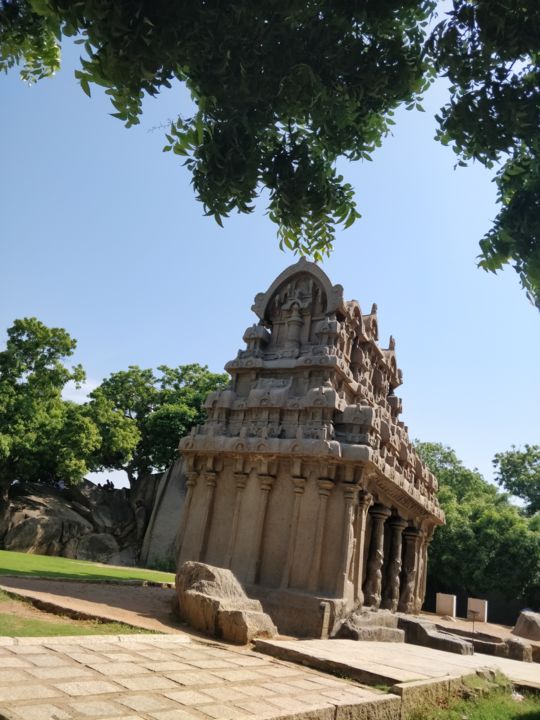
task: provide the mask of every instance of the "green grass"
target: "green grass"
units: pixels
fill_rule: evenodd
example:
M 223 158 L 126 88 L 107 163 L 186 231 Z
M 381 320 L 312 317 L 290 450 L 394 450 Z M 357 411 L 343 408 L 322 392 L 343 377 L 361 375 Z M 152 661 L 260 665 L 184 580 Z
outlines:
M 508 693 L 499 690 L 487 696 L 469 700 L 463 700 L 459 701 L 449 708 L 444 709 L 440 708 L 433 710 L 423 710 L 417 720 L 457 720 L 540 720 L 540 700 L 537 696 L 530 694 L 524 696 L 523 700 L 517 701 Z
M 5 592 L 0 591 L 0 637 L 41 637 L 64 636 L 99 635 L 122 634 L 135 634 L 152 632 L 146 630 L 115 622 L 108 622 L 73 620 L 59 616 L 54 620 L 20 617 L 16 613 L 9 613 L 1 612 L 2 604 L 9 602 L 14 603 L 22 608 L 31 604 L 24 601 L 15 600 Z M 43 617 L 51 617 L 46 613 L 42 613 Z
M 46 556 L 7 551 L 0 551 L 0 584 L 2 575 L 50 578 L 58 578 L 97 582 L 101 581 L 146 580 L 161 583 L 174 582 L 174 574 L 170 573 L 130 567 L 120 568 L 84 561 L 51 556 Z
M 62 622 L 61 616 L 57 622 L 35 619 L 21 618 L 11 614 L 0 613 L 0 636 L 15 637 L 42 637 L 123 634 L 150 633 L 150 631 L 132 627 L 118 623 L 104 623 L 88 621 L 76 621 L 76 623 Z
M 491 680 L 482 677 L 470 678 L 465 679 L 464 697 L 451 699 L 447 706 L 441 707 L 424 706 L 418 707 L 417 711 L 410 716 L 409 720 L 540 720 L 540 696 L 536 693 L 512 693 L 512 687 L 509 680 L 502 675 L 498 675 Z

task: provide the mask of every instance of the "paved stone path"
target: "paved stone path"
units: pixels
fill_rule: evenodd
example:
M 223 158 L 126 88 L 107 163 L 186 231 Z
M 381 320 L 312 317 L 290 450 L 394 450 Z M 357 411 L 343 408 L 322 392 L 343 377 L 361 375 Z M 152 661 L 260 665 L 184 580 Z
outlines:
M 256 644 L 256 649 L 287 660 L 291 660 L 329 671 L 339 671 L 362 682 L 385 682 L 389 684 L 432 679 L 448 676 L 468 675 L 483 667 L 498 669 L 513 681 L 540 688 L 540 664 L 523 662 L 476 653 L 470 657 L 405 643 L 361 642 L 350 640 L 258 640 Z
M 400 698 L 367 690 L 355 684 L 265 656 L 215 643 L 201 643 L 184 636 L 124 636 L 115 636 L 0 639 L 0 718 L 12 720 L 209 720 L 235 720 L 239 718 L 294 718 L 298 720 L 348 720 L 371 717 L 398 717 Z

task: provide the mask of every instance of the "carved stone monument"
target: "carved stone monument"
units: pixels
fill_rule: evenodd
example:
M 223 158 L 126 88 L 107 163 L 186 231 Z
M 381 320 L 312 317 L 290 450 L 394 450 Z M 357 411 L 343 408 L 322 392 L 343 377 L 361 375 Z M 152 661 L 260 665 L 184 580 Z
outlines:
M 421 609 L 425 593 L 428 548 L 435 527 L 445 521 L 436 497 L 437 481 L 415 452 L 400 417 L 401 401 L 394 393 L 403 377 L 396 363 L 394 339 L 385 350 L 378 345 L 376 305 L 365 315 L 356 301 L 344 301 L 342 286 L 332 284 L 319 267 L 302 259 L 278 276 L 266 293 L 257 295 L 253 309 L 260 321 L 247 329 L 243 337 L 247 347 L 225 366 L 232 378 L 229 389 L 210 394 L 206 402 L 208 420 L 180 442 L 187 488 L 177 537 L 178 563 L 193 560 L 231 569 L 250 595 L 259 598 L 281 632 L 318 636 L 333 628 L 338 620 L 352 609 L 364 606 L 415 613 Z

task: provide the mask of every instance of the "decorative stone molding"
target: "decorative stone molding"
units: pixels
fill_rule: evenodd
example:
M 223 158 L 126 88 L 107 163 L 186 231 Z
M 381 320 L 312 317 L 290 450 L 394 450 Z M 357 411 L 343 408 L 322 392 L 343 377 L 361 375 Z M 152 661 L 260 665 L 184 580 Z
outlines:
M 303 259 L 280 274 L 266 292 L 256 296 L 253 309 L 260 320 L 243 333 L 246 345 L 226 367 L 232 377 L 229 388 L 209 394 L 205 403 L 207 421 L 181 440 L 179 447 L 188 475 L 186 498 L 178 532 L 179 561 L 202 560 L 214 565 L 233 568 L 240 581 L 267 597 L 280 592 L 277 608 L 305 606 L 307 596 L 313 596 L 311 626 L 304 611 L 303 619 L 311 628 L 320 623 L 320 602 L 324 602 L 331 620 L 346 608 L 367 604 L 378 608 L 383 595 L 385 608 L 406 607 L 410 613 L 422 603 L 425 592 L 428 538 L 445 519 L 437 500 L 437 482 L 416 453 L 401 419 L 402 401 L 394 394 L 402 381 L 393 337 L 384 349 L 378 343 L 377 305 L 364 315 L 357 301 L 345 301 L 341 285 L 333 285 L 320 267 Z M 425 541 L 412 556 L 410 530 L 403 531 L 404 523 L 422 530 Z M 388 522 L 389 541 L 384 543 L 385 523 L 391 512 L 403 520 Z M 405 563 L 400 573 L 402 533 Z M 292 623 L 279 629 L 295 631 Z M 385 563 L 385 546 L 390 554 Z

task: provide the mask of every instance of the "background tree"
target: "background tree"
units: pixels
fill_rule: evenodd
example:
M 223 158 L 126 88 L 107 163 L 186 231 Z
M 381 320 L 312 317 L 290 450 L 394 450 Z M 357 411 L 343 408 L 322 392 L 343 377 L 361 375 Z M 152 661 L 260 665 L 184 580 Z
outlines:
M 8 330 L 6 348 L 0 354 L 0 535 L 3 530 L 3 522 L 9 501 L 9 489 L 14 482 L 39 482 L 52 484 L 61 480 L 68 484 L 77 484 L 90 471 L 103 462 L 101 458 L 105 445 L 122 458 L 129 458 L 139 435 L 112 406 L 101 406 L 100 425 L 96 423 L 86 407 L 62 399 L 62 391 L 69 381 L 79 384 L 86 379 L 81 365 L 70 367 L 65 362 L 76 349 L 76 342 L 64 329 L 47 327 L 34 317 L 16 320 Z M 96 408 L 92 413 L 97 417 Z
M 496 473 L 495 478 L 499 484 L 514 496 L 525 501 L 525 511 L 529 516 L 540 512 L 540 446 L 526 444 L 522 450 L 514 446 L 508 451 L 496 454 L 493 463 Z
M 519 509 L 510 503 L 508 496 L 486 481 L 478 471 L 466 468 L 452 449 L 437 443 L 417 443 L 415 447 L 439 480 L 439 501 L 446 514 L 446 525 L 436 530 L 430 551 L 429 577 L 431 585 L 439 591 L 456 593 L 462 590 L 469 595 L 483 595 L 495 591 L 499 592 L 507 599 L 523 598 L 531 605 L 540 604 L 540 526 L 522 515 Z
M 108 439 L 108 421 L 103 423 L 99 415 L 103 407 L 118 414 L 138 436 L 138 442 L 129 457 L 119 453 L 106 442 L 99 454 L 102 469 L 121 469 L 127 473 L 132 488 L 140 476 L 152 471 L 165 469 L 176 459 L 179 438 L 186 435 L 193 426 L 204 422 L 205 414 L 203 406 L 204 400 L 209 392 L 226 386 L 229 381 L 229 375 L 212 373 L 205 367 L 195 364 L 175 367 L 159 366 L 157 375 L 150 369 L 142 369 L 137 366 L 130 366 L 128 370 L 113 373 L 107 378 L 90 395 L 91 399 L 88 405 L 88 411 L 104 437 Z
M 269 217 L 278 224 L 281 244 L 318 259 L 331 249 L 336 223 L 348 227 L 358 216 L 351 188 L 335 170 L 336 158 L 368 159 L 392 126 L 394 110 L 401 104 L 420 108 L 419 98 L 437 72 L 451 79 L 450 102 L 441 110 L 439 140 L 453 145 L 461 165 L 475 159 L 490 167 L 501 162 L 497 178 L 501 211 L 481 243 L 480 265 L 494 272 L 507 263 L 513 264 L 532 300 L 540 304 L 540 162 L 539 149 L 540 91 L 538 57 L 540 50 L 540 4 L 535 0 L 455 0 L 443 21 L 430 31 L 434 9 L 447 6 L 434 0 L 383 0 L 355 3 L 339 0 L 237 0 L 225 2 L 125 0 L 119 4 L 100 0 L 3 0 L 0 4 L 0 70 L 21 64 L 23 79 L 32 80 L 57 71 L 60 62 L 59 41 L 64 36 L 76 36 L 84 51 L 77 77 L 87 95 L 93 83 L 107 89 L 117 117 L 129 126 L 139 121 L 144 94 L 155 95 L 176 80 L 188 85 L 196 108 L 191 117 L 180 117 L 171 124 L 165 149 L 186 158 L 197 197 L 218 223 L 232 211 L 250 212 L 262 188 L 269 190 Z

